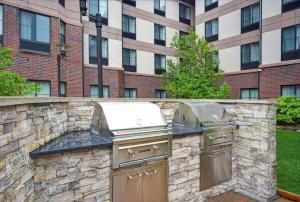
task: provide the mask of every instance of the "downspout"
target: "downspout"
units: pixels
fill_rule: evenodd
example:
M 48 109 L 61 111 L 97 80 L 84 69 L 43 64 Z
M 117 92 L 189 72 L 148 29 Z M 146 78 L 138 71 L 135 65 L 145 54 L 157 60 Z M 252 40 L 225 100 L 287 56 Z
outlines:
M 260 46 L 260 54 L 259 67 L 260 71 L 258 71 L 258 93 L 259 93 L 258 97 L 260 100 L 260 93 L 261 95 L 260 90 L 260 73 L 262 70 L 261 66 L 262 64 L 262 1 L 264 0 L 260 0 L 260 44 L 259 42 Z
M 85 97 L 85 74 L 84 59 L 84 28 L 82 19 L 82 15 L 80 13 L 80 21 L 82 25 L 82 97 Z

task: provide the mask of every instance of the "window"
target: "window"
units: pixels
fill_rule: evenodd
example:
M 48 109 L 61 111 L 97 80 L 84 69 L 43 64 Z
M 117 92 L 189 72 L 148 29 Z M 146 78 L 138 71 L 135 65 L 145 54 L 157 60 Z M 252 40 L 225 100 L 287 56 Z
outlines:
M 244 70 L 258 68 L 259 64 L 260 55 L 259 42 L 254 42 L 256 43 L 246 44 L 241 46 L 241 69 Z
M 0 3 L 0 47 L 2 45 L 3 31 L 3 7 Z
M 282 49 L 281 58 L 283 61 L 287 60 L 300 59 L 300 24 L 298 25 L 296 25 L 282 29 Z
M 158 89 L 156 90 L 155 91 L 155 98 L 166 98 L 167 97 L 166 92 L 167 91 L 163 90 Z
M 188 24 L 190 25 L 191 21 L 191 8 L 188 6 L 184 4 L 180 3 L 179 4 L 179 21 L 183 23 Z
M 66 84 L 67 86 L 66 82 L 60 82 L 60 93 L 61 95 L 59 96 L 66 97 Z
M 259 29 L 260 19 L 260 5 L 261 4 L 257 3 L 256 4 L 243 8 L 241 14 L 242 12 L 242 23 L 241 32 L 243 33 L 251 31 L 258 29 Z
M 179 32 L 179 36 L 182 37 L 189 34 L 187 33 L 189 32 L 180 31 Z
M 215 64 L 216 62 L 215 70 L 216 74 L 219 70 L 219 52 L 217 51 L 213 53 L 212 59 L 214 62 Z
M 89 0 L 89 12 L 90 14 L 95 16 L 98 13 L 100 13 L 102 17 L 102 23 L 106 25 L 108 24 L 108 0 Z M 90 21 L 93 21 L 92 17 L 91 19 L 90 17 Z
M 59 0 L 59 4 L 64 7 L 65 7 L 65 0 Z
M 125 71 L 136 72 L 136 50 L 129 49 L 125 49 L 124 47 L 123 52 L 123 67 Z
M 29 83 L 35 83 L 40 87 L 40 91 L 36 93 L 28 95 L 29 96 L 34 96 L 38 97 L 49 96 L 51 95 L 51 85 L 49 81 L 29 81 Z
M 20 37 L 20 44 L 21 48 L 27 50 L 31 50 L 41 52 L 50 52 L 50 18 L 46 16 L 38 14 L 31 12 L 23 11 L 22 9 L 20 16 L 20 30 L 21 28 Z
M 218 7 L 218 0 L 205 0 L 205 11 L 208 11 L 213 9 L 217 7 Z
M 99 90 L 98 85 L 91 85 L 90 88 L 90 97 L 99 98 Z M 107 86 L 103 86 L 103 98 L 109 98 L 109 87 Z
M 257 88 L 253 88 L 251 89 L 241 89 L 241 99 L 255 100 L 259 99 L 259 89 Z
M 166 56 L 158 54 L 155 54 L 155 74 L 160 74 L 165 72 L 166 70 Z
M 287 12 L 293 10 L 294 10 L 300 7 L 300 0 L 282 0 L 282 12 Z
M 89 63 L 92 64 L 97 64 L 97 40 L 96 36 L 89 35 Z M 104 65 L 108 65 L 108 39 L 106 38 L 102 38 L 102 62 Z
M 60 22 L 60 44 L 62 45 L 66 43 L 65 39 L 66 25 L 61 19 Z
M 123 0 L 123 3 L 130 5 L 135 7 L 136 5 L 136 0 Z
M 285 86 L 281 86 L 281 95 L 284 96 L 295 96 L 300 98 L 300 84 L 298 85 L 293 85 Z
M 166 44 L 165 40 L 166 38 L 166 34 L 165 27 L 161 25 L 157 24 L 154 24 L 154 43 L 156 44 L 165 46 Z
M 137 18 L 133 17 L 127 15 L 123 15 L 123 36 L 128 38 L 135 39 L 136 39 L 136 19 Z
M 165 10 L 166 0 L 154 0 L 154 13 L 159 14 L 157 15 L 165 16 Z
M 133 88 L 125 88 L 124 91 L 124 97 L 127 98 L 137 98 L 137 89 Z
M 205 37 L 208 42 L 210 42 L 218 40 L 218 19 L 212 19 L 214 20 L 207 21 L 205 24 Z

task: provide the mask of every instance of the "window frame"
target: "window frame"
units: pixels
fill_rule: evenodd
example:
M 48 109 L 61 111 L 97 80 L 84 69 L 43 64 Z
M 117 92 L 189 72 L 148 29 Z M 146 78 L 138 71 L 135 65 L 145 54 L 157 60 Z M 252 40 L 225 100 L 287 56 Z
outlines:
M 91 89 L 93 89 L 91 87 L 94 87 L 97 88 L 97 93 L 98 91 L 98 85 L 96 84 L 91 84 L 90 86 L 90 94 L 89 98 L 90 97 L 94 98 L 99 98 L 99 94 L 98 96 L 94 96 L 92 97 L 91 93 Z M 108 97 L 107 98 L 110 98 L 110 90 L 109 85 L 103 85 L 103 89 L 102 89 L 103 91 L 105 87 L 106 88 L 108 89 Z M 106 97 L 103 96 L 103 98 L 106 98 Z M 104 91 L 103 94 L 104 96 Z
M 241 56 L 240 54 L 241 62 L 241 70 L 244 70 L 255 69 L 259 67 L 259 63 L 261 58 L 260 47 L 260 42 L 258 41 L 259 42 L 255 42 L 246 44 L 242 44 L 240 47 L 240 52 Z M 249 56 L 251 59 L 251 44 L 258 44 L 259 56 L 259 57 L 258 61 L 251 61 L 247 63 L 243 63 L 243 47 L 248 46 L 249 46 L 250 51 L 249 52 L 250 55 Z
M 219 23 L 218 18 L 214 18 L 214 19 L 207 21 L 206 20 L 204 27 L 205 25 L 205 37 L 206 41 L 210 42 L 217 41 L 219 38 Z M 206 31 L 207 27 L 208 22 L 209 23 L 213 23 L 213 21 L 216 21 L 217 23 L 218 30 L 217 34 L 209 36 L 207 36 L 207 29 Z M 212 25 L 211 28 L 213 27 Z
M 67 82 L 65 82 L 61 81 L 60 83 L 60 96 L 62 97 L 66 97 L 67 93 Z M 64 85 L 65 90 L 64 88 L 65 92 L 63 95 L 61 92 L 62 92 L 61 87 L 61 85 Z
M 300 9 L 300 2 L 299 0 L 295 2 L 292 2 L 284 4 L 284 0 L 282 0 L 281 3 L 282 7 L 281 8 L 281 12 L 283 13 L 298 9 L 299 7 Z
M 156 0 L 152 1 L 154 2 L 154 13 L 165 17 L 166 5 L 166 0 Z M 161 1 L 164 1 L 165 3 L 165 9 L 163 10 L 156 8 L 155 7 L 155 1 L 159 1 L 159 5 Z
M 107 3 L 106 2 L 107 7 L 106 5 L 107 11 L 107 17 L 105 17 L 101 15 L 101 22 L 102 24 L 107 26 L 108 24 L 108 11 L 109 13 L 108 8 L 108 2 L 109 0 L 106 1 Z M 100 11 L 100 0 L 98 0 L 98 14 Z M 91 17 L 89 17 L 89 21 L 94 22 L 95 22 L 95 19 Z M 89 0 L 88 7 L 90 11 L 90 3 L 91 1 Z M 94 14 L 89 13 L 92 15 Z
M 2 8 L 2 23 L 0 24 L 2 32 L 1 34 L 0 32 L 0 45 L 2 46 L 3 45 L 3 41 L 4 29 L 4 5 L 0 3 L 0 8 Z
M 240 88 L 240 99 L 245 100 L 259 100 L 260 98 L 260 92 L 259 88 Z M 258 91 L 258 95 L 257 99 L 251 99 L 250 94 L 251 96 L 251 90 L 257 90 Z M 243 99 L 242 96 L 242 91 L 244 90 L 248 90 L 249 92 L 249 97 L 248 95 L 249 99 Z
M 155 53 L 154 56 L 154 63 L 155 69 L 154 67 L 155 71 L 155 74 L 161 74 L 166 72 L 166 61 L 166 55 L 159 54 Z M 161 58 L 163 57 L 165 58 L 164 61 L 165 59 L 164 63 L 165 63 L 164 65 L 165 67 L 163 68 L 159 67 L 161 68 L 157 68 L 156 64 L 158 63 L 156 62 L 159 57 L 160 59 L 159 63 L 161 64 Z
M 297 28 L 298 26 L 300 30 L 300 24 L 295 24 L 297 25 L 294 25 L 282 28 L 281 31 L 281 61 L 286 61 L 291 60 L 300 59 L 300 45 L 298 49 L 296 49 L 297 35 Z M 290 51 L 283 51 L 284 44 L 283 35 L 284 30 L 290 28 L 294 28 L 294 32 L 295 44 L 294 42 L 295 49 Z
M 134 0 L 122 0 L 122 2 L 126 4 L 131 6 L 136 7 L 136 1 Z
M 155 98 L 159 99 L 163 99 L 167 98 L 167 91 L 162 89 L 155 89 L 155 93 Z M 165 93 L 166 96 L 164 97 L 161 96 L 163 92 L 164 93 Z M 160 96 L 158 97 L 157 95 L 156 97 L 157 93 L 159 93 Z
M 296 94 L 296 90 L 298 86 L 300 89 L 300 84 L 293 84 L 291 85 L 281 85 L 280 88 L 281 89 L 280 92 L 281 90 L 280 95 L 283 96 L 283 88 L 286 87 L 294 87 L 294 95 L 291 95 L 297 97 Z M 298 97 L 299 99 L 300 97 L 300 96 Z
M 133 49 L 123 48 L 122 51 L 122 65 L 124 69 L 124 71 L 135 72 L 137 71 L 137 51 Z M 128 64 L 124 64 L 124 51 L 128 51 L 129 55 L 129 64 L 131 60 L 130 55 L 131 55 L 130 53 L 131 51 L 135 52 L 135 65 Z
M 179 22 L 186 24 L 191 25 L 191 20 L 192 16 L 191 11 L 191 7 L 187 5 L 180 2 L 179 5 Z M 186 12 L 185 9 L 188 8 L 190 9 L 190 19 L 184 18 L 186 17 L 181 17 L 181 8 L 184 8 L 184 12 Z
M 208 5 L 206 4 L 207 0 L 205 0 L 204 5 L 205 3 L 205 12 L 206 12 L 213 9 L 218 7 L 218 0 L 215 2 Z
M 22 9 L 20 9 L 19 14 L 19 44 L 20 42 L 19 47 L 21 50 L 35 53 L 46 54 L 50 54 L 51 50 L 51 26 L 52 22 L 51 17 L 46 15 L 35 12 Z M 38 15 L 46 17 L 49 19 L 49 42 L 41 42 L 34 40 L 22 39 L 21 19 L 22 13 L 23 12 L 28 13 L 35 16 L 35 18 L 32 27 L 32 32 L 36 32 L 36 16 Z M 33 34 L 36 35 L 36 33 Z
M 66 23 L 62 20 L 60 20 L 59 34 L 60 38 L 59 36 L 60 44 L 60 45 L 64 45 L 66 42 Z M 61 30 L 61 25 L 63 25 L 63 28 L 64 32 L 62 35 Z M 61 38 L 63 34 L 63 42 L 62 44 Z
M 138 92 L 137 88 L 124 88 L 124 98 L 131 99 L 139 98 L 138 97 Z M 130 94 L 131 96 L 131 91 L 135 91 L 136 97 L 131 97 Z M 125 97 L 125 91 L 128 90 L 129 90 L 129 97 Z
M 257 3 L 250 5 L 241 9 L 241 33 L 244 33 L 256 30 L 260 28 L 261 17 L 261 13 L 260 8 L 261 10 L 260 6 L 261 8 L 260 2 L 257 2 Z M 244 13 L 246 9 L 250 9 L 250 12 L 253 7 L 257 6 L 258 4 L 259 12 L 259 21 L 255 23 L 253 23 L 249 25 L 244 26 L 243 24 L 244 20 Z M 252 14 L 251 17 L 252 18 L 253 18 Z
M 28 82 L 34 83 L 41 82 L 45 82 L 49 83 L 50 87 L 50 91 L 49 96 L 37 96 L 38 92 L 33 93 L 36 95 L 32 96 L 30 95 L 28 96 L 35 97 L 51 97 L 52 95 L 52 85 L 50 80 L 30 80 L 32 79 L 28 80 Z
M 162 25 L 154 23 L 154 44 L 165 46 L 166 44 L 166 27 Z M 156 34 L 155 35 L 156 31 L 156 28 L 160 29 L 159 30 L 159 36 L 161 33 L 162 28 L 164 31 L 164 41 L 163 39 L 159 39 L 155 38 Z
M 122 17 L 122 33 L 123 37 L 124 37 L 136 40 L 136 17 L 135 17 L 128 15 L 123 14 Z M 130 18 L 134 19 L 135 23 L 135 27 L 134 31 L 135 29 L 134 33 L 130 32 L 126 32 L 124 29 L 124 18 L 128 18 L 128 27 L 130 27 Z
M 89 35 L 89 64 L 97 64 L 98 57 L 95 57 L 91 56 L 90 51 L 91 38 L 94 37 L 96 40 L 96 56 L 97 54 L 97 37 L 93 35 Z M 107 57 L 103 57 L 103 50 L 102 53 L 102 64 L 104 65 L 108 65 L 109 51 L 109 46 L 108 44 L 107 47 Z M 102 42 L 103 40 L 106 40 L 107 42 L 107 44 L 109 43 L 108 38 L 102 37 Z M 103 41 L 102 43 L 102 47 L 103 45 Z

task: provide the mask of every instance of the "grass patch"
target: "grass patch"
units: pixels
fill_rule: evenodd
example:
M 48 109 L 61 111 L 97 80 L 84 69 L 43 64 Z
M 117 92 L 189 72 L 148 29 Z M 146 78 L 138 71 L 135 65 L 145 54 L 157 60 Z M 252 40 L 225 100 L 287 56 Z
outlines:
M 276 134 L 277 144 L 277 187 L 279 188 L 293 193 L 300 194 L 300 133 L 292 131 L 284 130 L 277 130 L 277 136 Z

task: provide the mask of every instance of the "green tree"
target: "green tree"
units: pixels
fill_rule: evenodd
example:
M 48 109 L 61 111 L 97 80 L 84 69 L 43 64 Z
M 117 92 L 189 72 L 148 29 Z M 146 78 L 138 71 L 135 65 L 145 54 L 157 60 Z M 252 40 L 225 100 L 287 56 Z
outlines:
M 172 40 L 171 46 L 176 49 L 175 57 L 177 58 L 177 62 L 170 60 L 167 61 L 168 69 L 163 75 L 165 79 L 163 86 L 172 97 L 181 98 L 206 99 L 229 98 L 231 95 L 231 87 L 226 82 L 222 82 L 224 75 L 223 71 L 218 70 L 219 61 L 215 57 L 217 53 L 213 46 L 204 39 L 198 37 L 198 36 L 193 29 L 188 34 L 183 36 L 175 35 Z
M 20 75 L 10 71 L 8 69 L 13 63 L 13 59 L 11 55 L 12 49 L 10 48 L 4 48 L 0 46 L 0 96 L 22 96 L 34 93 L 39 91 L 40 89 L 37 85 L 32 83 L 28 83 L 27 79 L 21 76 Z

